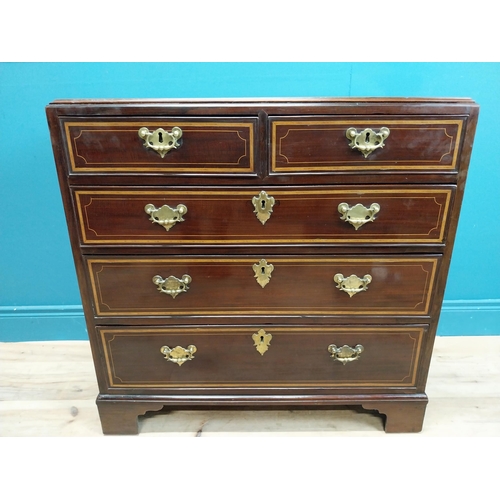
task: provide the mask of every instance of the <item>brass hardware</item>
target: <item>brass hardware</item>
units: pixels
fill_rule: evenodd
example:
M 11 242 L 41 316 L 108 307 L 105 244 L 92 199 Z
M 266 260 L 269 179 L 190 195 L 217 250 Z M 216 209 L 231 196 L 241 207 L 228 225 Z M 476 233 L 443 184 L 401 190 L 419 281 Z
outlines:
M 380 205 L 376 203 L 371 204 L 370 208 L 367 208 L 360 204 L 359 203 L 352 207 L 351 207 L 346 203 L 340 203 L 338 206 L 338 210 L 342 215 L 341 219 L 351 224 L 356 230 L 363 225 L 368 222 L 372 222 L 375 220 L 375 216 L 380 210 Z
M 173 127 L 171 132 L 166 131 L 162 128 L 158 128 L 152 132 L 146 127 L 141 127 L 138 132 L 139 137 L 144 140 L 144 147 L 153 149 L 155 151 L 163 158 L 170 150 L 178 148 L 180 145 L 178 141 L 182 136 L 183 132 L 179 127 Z
M 180 346 L 176 346 L 175 348 L 171 349 L 167 346 L 162 346 L 159 351 L 164 355 L 167 360 L 175 363 L 181 366 L 185 362 L 194 358 L 194 354 L 197 350 L 196 346 L 190 344 L 186 349 Z
M 260 329 L 258 332 L 253 334 L 252 338 L 257 351 L 262 355 L 269 349 L 270 343 L 272 339 L 272 335 L 267 333 L 264 329 Z
M 164 280 L 161 276 L 157 275 L 152 278 L 153 283 L 157 286 L 159 291 L 167 294 L 174 298 L 181 292 L 187 292 L 189 289 L 188 285 L 192 280 L 190 276 L 185 273 L 180 280 L 174 276 L 170 276 Z
M 255 274 L 255 278 L 263 289 L 269 282 L 271 278 L 271 274 L 275 267 L 271 264 L 268 264 L 265 259 L 261 259 L 260 261 L 252 266 Z
M 349 294 L 350 298 L 351 297 L 361 291 L 366 291 L 368 285 L 372 280 L 372 275 L 366 274 L 362 279 L 353 274 L 345 279 L 342 274 L 338 273 L 333 278 L 336 283 L 338 288 Z
M 272 209 L 275 203 L 275 198 L 267 195 L 266 191 L 261 191 L 258 196 L 255 196 L 251 199 L 255 209 L 254 211 L 259 221 L 264 225 L 271 215 L 273 211 Z
M 390 134 L 389 128 L 383 127 L 377 132 L 369 128 L 367 128 L 359 132 L 355 128 L 351 127 L 346 132 L 346 137 L 351 140 L 349 145 L 352 149 L 356 149 L 362 153 L 366 159 L 374 150 L 384 147 L 384 141 Z
M 178 222 L 184 221 L 182 216 L 186 214 L 188 210 L 186 206 L 182 204 L 178 204 L 176 208 L 172 208 L 167 205 L 163 205 L 163 206 L 157 209 L 153 204 L 148 204 L 144 207 L 144 211 L 149 215 L 151 221 L 160 225 L 165 228 L 166 232 Z
M 360 355 L 364 350 L 363 346 L 359 344 L 352 348 L 347 345 L 341 347 L 337 347 L 334 343 L 328 346 L 328 351 L 331 355 L 331 357 L 340 362 L 344 365 L 349 362 L 359 359 Z

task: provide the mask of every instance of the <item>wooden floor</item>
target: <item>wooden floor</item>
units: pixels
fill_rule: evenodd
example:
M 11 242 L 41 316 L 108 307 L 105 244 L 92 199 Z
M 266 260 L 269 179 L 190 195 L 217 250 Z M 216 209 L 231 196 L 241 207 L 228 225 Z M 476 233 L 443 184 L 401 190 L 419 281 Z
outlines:
M 95 400 L 98 391 L 88 342 L 81 341 L 50 342 L 0 343 L 0 436 L 102 436 Z M 429 399 L 423 432 L 412 435 L 412 440 L 427 436 L 484 437 L 500 437 L 500 336 L 486 337 L 437 337 L 427 388 Z M 363 413 L 348 409 L 329 411 L 178 411 L 141 418 L 139 428 L 141 437 L 164 436 L 190 437 L 265 436 L 368 436 L 391 438 L 383 432 L 382 418 L 376 414 Z

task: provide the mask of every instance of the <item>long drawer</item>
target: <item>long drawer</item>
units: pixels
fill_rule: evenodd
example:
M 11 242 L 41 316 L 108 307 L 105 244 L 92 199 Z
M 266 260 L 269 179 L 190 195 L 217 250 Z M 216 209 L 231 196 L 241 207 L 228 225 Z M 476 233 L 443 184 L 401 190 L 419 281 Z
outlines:
M 218 389 L 283 388 L 296 388 L 388 387 L 415 387 L 421 346 L 426 330 L 426 326 L 340 327 L 317 328 L 309 326 L 264 326 L 247 326 L 243 327 L 172 327 L 167 329 L 139 328 L 115 328 L 97 327 L 109 388 L 173 389 L 180 388 Z
M 86 258 L 86 268 L 89 276 L 96 317 L 122 316 L 151 316 L 200 315 L 205 316 L 236 315 L 367 315 L 428 316 L 440 256 L 326 258 L 322 257 L 268 257 L 259 255 L 250 257 L 228 257 L 216 256 L 156 258 L 136 258 L 112 256 L 104 258 Z
M 426 115 L 422 116 L 389 117 L 369 116 L 359 120 L 348 117 L 275 117 L 270 118 L 271 138 L 271 173 L 309 173 L 330 171 L 399 170 L 434 172 L 438 170 L 451 172 L 456 171 L 465 119 L 459 116 L 445 119 Z
M 334 244 L 389 244 L 394 243 L 445 244 L 448 219 L 455 190 L 452 186 L 430 186 L 398 188 L 388 187 L 376 189 L 361 186 L 357 188 L 340 187 L 333 189 L 220 189 L 173 189 L 169 190 L 121 189 L 76 189 L 73 193 L 81 243 L 87 245 L 138 245 L 207 244 L 211 245 L 246 244 L 296 244 L 311 243 Z
M 256 161 L 257 118 L 191 118 L 169 116 L 162 120 L 147 118 L 126 119 L 118 118 L 87 120 L 69 120 L 64 123 L 64 130 L 70 170 L 71 174 L 104 172 L 113 173 L 125 172 L 132 173 L 156 172 L 174 174 L 254 174 Z

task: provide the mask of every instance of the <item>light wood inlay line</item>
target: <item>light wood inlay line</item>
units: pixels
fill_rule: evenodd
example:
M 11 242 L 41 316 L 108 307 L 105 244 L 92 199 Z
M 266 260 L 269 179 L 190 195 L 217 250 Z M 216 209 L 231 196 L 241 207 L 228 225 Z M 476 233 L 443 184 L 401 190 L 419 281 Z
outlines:
M 202 167 L 212 172 L 254 172 L 254 122 L 192 122 L 180 120 L 176 121 L 115 122 L 66 122 L 64 126 L 69 152 L 70 165 L 73 172 L 124 171 L 191 172 L 197 171 L 196 166 Z M 243 142 L 244 152 L 236 162 L 225 162 L 219 161 L 198 163 L 184 162 L 180 165 L 171 163 L 167 157 L 163 162 L 158 159 L 154 161 L 127 162 L 119 161 L 119 168 L 110 163 L 103 167 L 84 167 L 76 165 L 75 157 L 79 157 L 88 165 L 93 165 L 87 159 L 78 152 L 77 139 L 81 138 L 83 132 L 101 133 L 124 132 L 137 133 L 137 130 L 145 124 L 149 126 L 164 127 L 168 128 L 173 126 L 196 127 L 188 129 L 188 132 L 219 133 L 235 133 L 239 140 Z M 84 127 L 77 136 L 71 137 L 71 127 Z M 243 138 L 239 130 L 231 130 L 235 128 L 248 129 L 249 139 Z M 241 160 L 249 156 L 249 167 L 235 167 L 240 164 Z M 137 147 L 143 148 L 138 137 Z M 218 166 L 224 166 L 224 168 L 209 167 L 212 164 Z M 141 164 L 142 168 L 133 167 Z M 119 127 L 115 129 L 106 127 Z
M 284 335 L 296 335 L 301 336 L 308 333 L 326 336 L 325 344 L 335 340 L 335 335 L 349 333 L 359 337 L 362 343 L 364 335 L 370 337 L 379 333 L 394 335 L 406 334 L 412 341 L 412 353 L 408 370 L 408 375 L 398 380 L 378 380 L 372 379 L 351 381 L 319 380 L 285 382 L 278 380 L 264 382 L 256 380 L 244 382 L 213 382 L 201 379 L 187 382 L 166 380 L 160 383 L 153 383 L 149 381 L 125 381 L 116 374 L 111 349 L 111 342 L 120 336 L 127 337 L 135 337 L 143 335 L 150 337 L 160 337 L 159 344 L 165 341 L 168 336 L 184 336 L 187 343 L 195 342 L 193 335 L 198 336 L 203 329 L 195 329 L 191 328 L 180 330 L 173 328 L 160 333 L 157 329 L 117 329 L 109 330 L 105 328 L 100 329 L 101 341 L 105 352 L 106 366 L 109 379 L 110 387 L 147 388 L 174 387 L 250 387 L 276 388 L 285 387 L 363 387 L 400 386 L 409 387 L 415 384 L 421 345 L 424 333 L 424 329 L 420 327 L 409 327 L 403 328 L 393 327 L 389 329 L 376 327 L 371 328 L 355 327 L 347 328 L 332 327 L 328 328 L 300 327 L 288 327 L 290 328 L 272 327 L 265 329 L 275 336 Z M 201 333 L 204 337 L 218 337 L 226 335 L 249 336 L 256 330 L 248 327 L 238 328 L 232 328 L 228 327 L 215 330 L 208 330 Z M 121 383 L 116 383 L 117 378 Z M 405 382 L 407 378 L 411 379 Z
M 434 170 L 456 170 L 457 160 L 460 148 L 459 144 L 462 134 L 463 120 L 381 120 L 377 118 L 376 120 L 351 120 L 347 121 L 339 120 L 318 120 L 272 121 L 272 128 L 271 171 L 278 172 L 308 171 L 367 170 L 402 170 L 406 169 L 423 170 L 429 169 Z M 400 125 L 415 125 L 411 129 L 417 130 L 420 125 L 444 125 L 444 128 L 433 126 L 431 130 L 442 130 L 445 135 L 450 138 L 450 149 L 442 155 L 437 163 L 432 160 L 413 160 L 409 158 L 405 160 L 388 162 L 384 160 L 375 160 L 371 159 L 365 163 L 361 159 L 350 162 L 333 160 L 323 161 L 290 161 L 282 152 L 282 140 L 293 130 L 301 130 L 297 128 L 287 130 L 285 136 L 278 137 L 278 127 L 308 125 L 309 132 L 312 126 L 317 125 L 319 130 L 330 130 L 345 133 L 346 127 L 355 126 L 373 126 L 374 123 L 389 127 Z M 453 156 L 449 165 L 441 165 L 440 163 L 444 157 L 451 154 L 453 148 Z M 286 159 L 290 166 L 277 166 L 277 155 Z M 457 127 L 456 136 L 452 136 L 448 132 L 447 125 Z M 407 127 L 397 127 L 398 129 L 411 130 Z M 328 166 L 323 165 L 328 162 Z
M 162 237 L 151 238 L 149 234 L 137 232 L 133 238 L 118 234 L 113 234 L 113 238 L 105 238 L 91 227 L 87 209 L 96 200 L 115 202 L 121 201 L 125 203 L 132 198 L 149 196 L 166 200 L 173 197 L 180 199 L 185 203 L 213 198 L 219 201 L 222 196 L 225 201 L 237 201 L 242 203 L 255 194 L 255 189 L 246 191 L 208 191 L 201 193 L 197 191 L 140 191 L 75 191 L 75 197 L 83 242 L 87 244 L 128 243 L 212 244 L 259 243 L 267 244 L 275 242 L 284 243 L 305 243 L 313 241 L 325 243 L 351 243 L 355 242 L 368 243 L 442 243 L 444 235 L 451 197 L 451 190 L 381 190 L 359 191 L 350 190 L 312 191 L 270 191 L 269 194 L 277 197 L 283 201 L 289 198 L 295 203 L 299 200 L 324 200 L 335 205 L 340 196 L 354 196 L 375 197 L 379 202 L 401 199 L 407 200 L 409 196 L 428 199 L 439 207 L 435 226 L 425 233 L 386 232 L 376 236 L 359 232 L 354 237 L 335 233 L 335 227 L 340 224 L 335 213 L 331 213 L 331 237 L 324 234 L 312 234 L 307 238 L 291 233 L 270 235 L 264 238 L 230 234 L 210 238 L 206 235 L 183 233 L 181 237 L 175 237 L 174 234 L 160 232 Z M 435 198 L 438 193 L 446 195 L 444 208 Z M 145 228 L 150 228 L 149 219 L 141 213 Z M 440 228 L 437 237 L 421 238 Z M 249 210 L 248 218 L 250 223 L 255 224 L 254 213 Z M 90 196 L 89 202 L 82 207 L 82 196 Z M 390 196 L 400 192 L 402 196 Z M 88 234 L 91 230 L 95 237 Z M 383 214 L 384 218 L 392 214 Z M 332 196 L 323 198 L 326 194 Z
M 283 306 L 279 309 L 268 308 L 263 304 L 257 309 L 248 308 L 244 309 L 225 306 L 218 309 L 209 308 L 201 309 L 196 309 L 187 300 L 183 303 L 166 304 L 160 308 L 148 306 L 142 309 L 136 304 L 133 309 L 127 307 L 121 308 L 116 306 L 112 308 L 107 304 L 103 302 L 99 279 L 99 274 L 106 268 L 122 268 L 131 264 L 136 268 L 142 265 L 149 267 L 153 263 L 161 274 L 162 265 L 168 268 L 174 265 L 188 265 L 192 268 L 209 264 L 223 265 L 228 263 L 234 266 L 250 267 L 256 259 L 238 258 L 196 258 L 188 259 L 174 257 L 168 260 L 162 259 L 88 259 L 88 266 L 96 311 L 99 316 L 111 316 L 119 314 L 125 316 L 142 316 L 146 315 L 161 316 L 176 316 L 188 314 L 193 315 L 209 316 L 242 314 L 249 315 L 258 315 L 264 313 L 271 315 L 292 315 L 313 314 L 317 315 L 334 314 L 368 315 L 372 314 L 424 316 L 428 314 L 438 260 L 437 258 L 399 259 L 384 258 L 376 259 L 309 259 L 299 258 L 293 259 L 274 257 L 270 260 L 276 266 L 283 264 L 290 264 L 296 267 L 314 267 L 320 264 L 338 265 L 338 272 L 342 272 L 341 265 L 353 263 L 360 265 L 370 263 L 375 265 L 382 264 L 394 267 L 413 265 L 422 269 L 426 276 L 422 300 L 412 307 L 406 308 L 394 309 L 392 305 L 372 307 L 364 307 L 357 302 L 353 302 L 350 308 L 344 309 L 333 304 L 321 308 L 317 306 L 310 309 L 299 309 L 295 306 Z M 432 268 L 429 279 L 429 273 L 423 266 L 424 262 L 430 263 Z M 416 310 L 419 305 L 425 303 L 423 310 Z M 101 305 L 108 307 L 109 311 L 102 311 Z M 196 275 L 192 272 L 192 278 L 196 280 Z M 94 267 L 100 265 L 99 269 Z M 329 280 L 333 278 L 333 273 Z M 154 290 L 152 286 L 152 295 Z

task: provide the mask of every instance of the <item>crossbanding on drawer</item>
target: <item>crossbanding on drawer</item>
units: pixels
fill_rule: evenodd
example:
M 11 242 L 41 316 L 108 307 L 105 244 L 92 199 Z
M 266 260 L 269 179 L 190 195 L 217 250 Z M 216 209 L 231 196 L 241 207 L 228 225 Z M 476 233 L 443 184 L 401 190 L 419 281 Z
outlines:
M 393 315 L 428 316 L 440 256 L 414 257 L 332 258 L 310 257 L 280 257 L 259 255 L 254 257 L 208 257 L 134 258 L 122 257 L 88 258 L 87 265 L 96 315 L 103 317 L 117 316 L 228 315 L 337 315 L 341 314 L 360 315 Z
M 164 120 L 123 120 L 116 119 L 88 121 L 69 121 L 64 123 L 64 127 L 69 159 L 70 171 L 76 174 L 81 173 L 106 172 L 110 173 L 159 172 L 175 174 L 190 173 L 208 174 L 221 173 L 255 173 L 256 133 L 257 120 L 253 119 L 190 119 L 170 117 Z
M 362 120 L 345 117 L 271 118 L 271 171 L 276 173 L 379 170 L 453 171 L 457 169 L 464 118 L 446 119 L 439 117 L 419 116 L 396 119 L 389 117 L 372 116 Z
M 323 244 L 386 243 L 444 244 L 448 219 L 455 189 L 449 186 L 423 186 L 419 188 L 401 187 L 369 188 L 365 187 L 325 189 L 280 189 L 275 188 L 257 189 L 181 189 L 163 190 L 76 189 L 74 195 L 82 244 L 89 245 L 194 244 L 216 245 L 237 244 L 286 244 L 319 243 Z
M 426 330 L 425 326 L 393 326 L 359 327 L 264 326 L 183 328 L 174 326 L 167 329 L 102 327 L 98 328 L 110 387 L 147 388 L 189 387 L 194 388 L 271 387 L 378 387 L 382 386 L 409 387 L 416 385 L 416 376 L 422 341 Z M 267 336 L 268 342 L 266 350 L 257 350 L 259 337 Z

